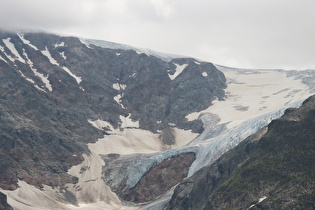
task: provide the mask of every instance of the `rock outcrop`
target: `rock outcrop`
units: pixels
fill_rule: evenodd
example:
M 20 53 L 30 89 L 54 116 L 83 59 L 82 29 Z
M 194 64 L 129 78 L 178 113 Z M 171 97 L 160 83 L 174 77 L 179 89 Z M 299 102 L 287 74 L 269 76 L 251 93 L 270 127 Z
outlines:
M 0 209 L 3 210 L 13 210 L 13 209 L 7 202 L 7 196 L 4 194 L 0 192 Z
M 126 182 L 122 182 L 118 185 L 112 185 L 111 180 L 108 179 L 109 176 L 114 167 L 123 168 L 125 163 L 126 164 L 133 161 L 128 162 L 129 158 L 122 161 L 117 160 L 112 163 L 109 163 L 109 166 L 105 167 L 105 180 L 112 188 L 123 200 L 130 201 L 136 203 L 143 203 L 153 201 L 157 198 L 162 195 L 186 177 L 188 173 L 189 168 L 195 159 L 195 153 L 189 152 L 191 153 L 184 153 L 176 155 L 164 160 L 158 164 L 154 164 L 148 171 L 139 181 L 136 185 L 129 189 L 125 189 Z
M 267 127 L 263 128 L 256 134 L 247 138 L 235 148 L 225 154 L 211 165 L 203 168 L 197 172 L 191 177 L 182 181 L 176 188 L 173 196 L 166 209 L 268 209 L 314 209 L 315 207 L 315 136 L 315 95 L 306 100 L 300 108 L 296 109 L 288 109 L 284 115 L 280 119 L 274 120 Z

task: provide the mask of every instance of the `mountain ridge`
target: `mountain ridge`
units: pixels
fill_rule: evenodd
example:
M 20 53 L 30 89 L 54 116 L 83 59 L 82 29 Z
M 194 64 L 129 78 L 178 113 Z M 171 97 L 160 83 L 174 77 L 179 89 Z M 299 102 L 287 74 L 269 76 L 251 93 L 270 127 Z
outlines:
M 8 202 L 17 209 L 46 208 L 74 209 L 84 206 L 97 209 L 128 208 L 146 208 L 146 203 L 154 207 L 154 202 L 165 195 L 170 196 L 172 189 L 180 180 L 174 179 L 174 170 L 181 174 L 181 179 L 194 174 L 201 167 L 210 164 L 245 138 L 281 115 L 286 107 L 299 107 L 298 101 L 309 95 L 313 88 L 315 73 L 306 71 L 299 72 L 234 70 L 223 68 L 217 68 L 214 64 L 190 58 L 175 58 L 169 61 L 145 53 L 141 53 L 136 49 L 111 49 L 94 45 L 76 37 L 66 37 L 43 33 L 14 33 L 0 32 L 0 39 L 0 114 L 1 144 L 0 157 L 2 166 L 0 183 L 1 191 L 8 196 Z M 152 180 L 153 189 L 148 186 L 148 180 Z M 39 198 L 34 200 L 32 196 Z
M 138 128 L 144 130 L 153 137 L 152 141 L 160 147 L 157 151 L 181 142 L 169 133 L 188 132 L 191 128 L 196 132 L 202 132 L 202 121 L 188 121 L 184 118 L 189 112 L 199 111 L 205 107 L 213 100 L 217 98 L 222 100 L 224 96 L 225 76 L 210 63 L 195 63 L 194 59 L 177 59 L 170 62 L 166 62 L 158 58 L 131 50 L 116 50 L 104 48 L 93 45 L 93 50 L 78 38 L 72 37 L 64 37 L 41 33 L 14 33 L 0 32 L 0 77 L 1 95 L 0 99 L 1 149 L 1 169 L 0 187 L 4 190 L 17 190 L 24 186 L 24 182 L 42 189 L 48 186 L 61 188 L 63 196 L 79 193 L 77 184 L 83 185 L 78 178 L 79 174 L 71 175 L 67 172 L 74 166 L 84 163 L 85 158 L 93 156 L 88 145 L 105 136 L 119 136 Z M 169 77 L 176 73 L 177 66 L 186 63 L 187 71 L 182 72 L 174 78 Z M 92 124 L 100 119 L 106 122 L 104 126 L 96 127 Z M 75 189 L 64 187 L 69 184 L 74 185 Z M 208 72 L 211 77 L 203 76 L 202 72 Z M 90 173 L 85 171 L 82 167 L 81 174 Z M 195 85 L 199 87 L 195 89 L 190 88 Z

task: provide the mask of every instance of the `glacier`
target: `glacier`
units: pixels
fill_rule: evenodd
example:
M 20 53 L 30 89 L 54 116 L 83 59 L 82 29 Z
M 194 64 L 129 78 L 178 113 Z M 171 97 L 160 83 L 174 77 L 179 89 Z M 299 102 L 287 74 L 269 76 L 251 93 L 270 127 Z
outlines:
M 138 155 L 133 157 L 128 157 L 130 164 L 126 171 L 126 178 L 122 177 L 120 181 L 116 184 L 120 184 L 124 181 L 126 181 L 126 186 L 123 190 L 127 190 L 136 185 L 143 175 L 153 167 L 159 164 L 164 160 L 182 153 L 192 152 L 196 153 L 196 159 L 190 168 L 188 177 L 192 175 L 201 168 L 212 163 L 223 154 L 234 147 L 247 137 L 255 133 L 260 129 L 270 123 L 274 119 L 278 118 L 283 115 L 284 111 L 288 108 L 296 108 L 301 105 L 302 101 L 298 101 L 280 109 L 249 120 L 244 122 L 232 129 L 227 129 L 226 125 L 219 124 L 214 128 L 210 130 L 205 130 L 200 136 L 196 138 L 192 144 L 180 148 L 167 150 L 165 151 L 149 154 Z M 213 118 L 209 114 L 208 117 Z M 215 134 L 212 132 L 215 131 Z
M 274 119 L 276 119 L 282 116 L 287 108 L 297 108 L 302 104 L 303 100 L 290 104 L 285 107 L 275 111 L 265 114 L 244 122 L 232 129 L 227 129 L 225 125 L 219 125 L 213 129 L 217 131 L 214 136 L 212 129 L 205 132 L 194 141 L 194 144 L 179 149 L 163 152 L 156 154 L 152 154 L 149 161 L 143 158 L 137 159 L 138 163 L 127 171 L 129 180 L 128 181 L 128 188 L 131 185 L 136 184 L 143 175 L 146 169 L 151 167 L 154 162 L 162 162 L 161 157 L 168 157 L 189 151 L 196 152 L 196 159 L 190 168 L 188 177 L 192 176 L 197 171 L 203 167 L 212 163 L 216 160 L 223 154 L 239 144 L 243 140 L 247 137 L 255 133 L 262 128 L 270 123 Z M 145 205 L 140 208 L 142 210 L 158 210 L 163 208 L 171 198 L 175 187 L 174 187 L 159 199 L 149 204 Z
M 104 179 L 110 179 L 114 185 L 119 186 L 125 181 L 124 192 L 134 187 L 145 174 L 164 160 L 183 153 L 192 152 L 196 153 L 196 159 L 189 169 L 188 178 L 203 167 L 212 163 L 247 137 L 255 133 L 273 120 L 282 116 L 286 108 L 298 108 L 307 97 L 315 92 L 315 70 L 295 71 L 246 69 L 236 69 L 215 65 L 226 75 L 227 81 L 226 97 L 224 101 L 215 101 L 207 109 L 185 116 L 188 121 L 199 119 L 203 122 L 204 130 L 199 136 L 189 130 L 181 130 L 174 124 L 169 124 L 175 133 L 176 145 L 166 148 L 158 139 L 159 134 L 140 129 L 138 121 L 133 121 L 131 115 L 120 117 L 122 123 L 116 128 L 106 121 L 87 119 L 93 126 L 101 130 L 107 130 L 108 135 L 94 143 L 87 144 L 91 153 L 83 155 L 84 161 L 80 164 L 71 168 L 68 173 L 79 178 L 78 184 L 69 184 L 66 189 L 77 198 L 79 206 L 70 205 L 65 197 L 55 208 L 75 209 L 88 208 L 99 209 L 109 208 L 122 209 L 162 209 L 171 197 L 175 186 L 155 201 L 151 203 L 132 206 L 133 204 L 121 202 L 104 181 Z M 23 193 L 29 194 L 34 193 L 28 203 L 22 199 L 24 205 L 19 209 L 27 209 L 26 206 L 36 206 L 35 200 L 39 200 L 46 205 L 47 201 L 58 201 L 60 192 L 47 186 L 42 190 L 34 188 L 20 180 L 18 190 L 10 192 L 9 201 L 18 200 Z M 81 39 L 81 42 L 90 48 L 92 44 L 107 48 L 128 50 L 132 50 L 161 58 L 168 61 L 183 56 L 178 56 L 160 53 L 146 49 L 141 49 L 104 41 Z M 103 167 L 110 163 L 106 156 L 117 152 L 122 160 L 129 163 L 117 177 L 103 177 Z M 0 46 L 0 50 L 6 58 L 0 57 L 6 62 L 5 58 L 14 62 L 18 60 L 28 63 L 36 76 L 40 77 L 50 92 L 52 88 L 49 82 L 48 75 L 38 74 L 32 67 L 32 62 L 27 60 L 27 54 L 23 54 L 26 60 L 22 60 L 16 49 L 11 46 L 11 42 L 7 39 L 5 44 L 15 58 L 7 54 L 4 48 Z M 51 63 L 60 67 L 73 77 L 79 85 L 82 79 L 74 74 L 66 67 L 58 63 L 51 55 L 47 48 L 40 52 L 47 57 Z M 176 64 L 176 73 L 169 75 L 171 80 L 176 78 L 185 68 L 187 64 Z M 127 85 L 116 83 L 109 87 L 117 91 L 121 97 Z M 39 50 L 20 34 L 21 40 L 33 48 Z M 19 71 L 21 75 L 39 89 L 35 82 Z M 57 42 L 54 47 L 63 46 L 64 42 Z M 87 169 L 87 173 L 82 173 L 80 169 Z M 120 104 L 119 96 L 115 100 Z M 62 51 L 62 58 L 67 59 Z M 209 76 L 204 72 L 202 76 Z M 195 60 L 196 65 L 201 64 Z M 37 197 L 41 199 L 31 199 Z M 129 76 L 133 77 L 135 73 Z

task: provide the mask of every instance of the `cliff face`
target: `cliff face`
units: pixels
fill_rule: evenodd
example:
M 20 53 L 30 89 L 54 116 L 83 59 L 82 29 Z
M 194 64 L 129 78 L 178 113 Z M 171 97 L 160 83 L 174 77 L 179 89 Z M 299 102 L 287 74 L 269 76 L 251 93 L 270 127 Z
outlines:
M 191 177 L 181 182 L 176 188 L 173 196 L 166 209 L 283 209 L 314 209 L 315 207 L 315 136 L 315 95 L 306 100 L 300 108 L 296 109 L 288 109 L 280 119 L 274 120 L 267 126 L 254 135 L 249 137 L 232 150 L 225 154 L 219 159 L 211 165 L 203 168 L 196 173 Z
M 178 183 L 187 176 L 189 168 L 195 159 L 195 153 L 183 153 L 165 160 L 148 171 L 134 187 L 124 192 L 120 192 L 119 189 L 116 192 L 121 198 L 127 201 L 131 201 L 135 203 L 143 203 L 153 201 L 161 195 L 162 195 Z
M 77 177 L 68 175 L 69 168 L 82 162 L 83 158 L 82 153 L 89 154 L 87 144 L 95 141 L 107 134 L 106 129 L 100 130 L 92 126 L 88 121 L 100 119 L 109 123 L 116 129 L 124 129 L 123 117 L 139 123 L 139 128 L 153 132 L 162 131 L 160 141 L 167 145 L 173 144 L 174 140 L 169 129 L 174 126 L 183 129 L 191 129 L 198 134 L 203 130 L 201 120 L 189 121 L 184 117 L 189 113 L 201 110 L 209 106 L 214 99 L 224 99 L 225 76 L 210 63 L 202 62 L 187 58 L 168 61 L 133 50 L 109 49 L 87 44 L 78 38 L 39 33 L 14 33 L 0 32 L 0 183 L 0 188 L 10 190 L 16 189 L 18 179 L 39 187 L 45 184 L 51 186 L 62 186 L 66 183 L 77 183 Z
M 3 210 L 13 210 L 13 209 L 7 202 L 7 196 L 4 194 L 0 192 L 0 209 Z

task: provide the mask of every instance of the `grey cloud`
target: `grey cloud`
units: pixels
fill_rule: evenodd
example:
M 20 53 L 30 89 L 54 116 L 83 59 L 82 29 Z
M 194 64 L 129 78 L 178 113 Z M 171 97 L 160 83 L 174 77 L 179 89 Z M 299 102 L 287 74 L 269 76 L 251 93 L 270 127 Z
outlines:
M 313 58 L 315 54 L 315 15 L 313 11 L 315 4 L 314 0 L 279 0 L 275 1 L 267 0 L 263 1 L 241 0 L 237 1 L 233 0 L 65 0 L 3 0 L 0 9 L 0 28 L 22 28 L 41 29 L 58 33 L 64 33 L 87 37 L 112 41 L 154 49 L 160 51 L 187 55 L 221 64 L 242 67 L 273 68 L 315 68 L 315 62 Z

